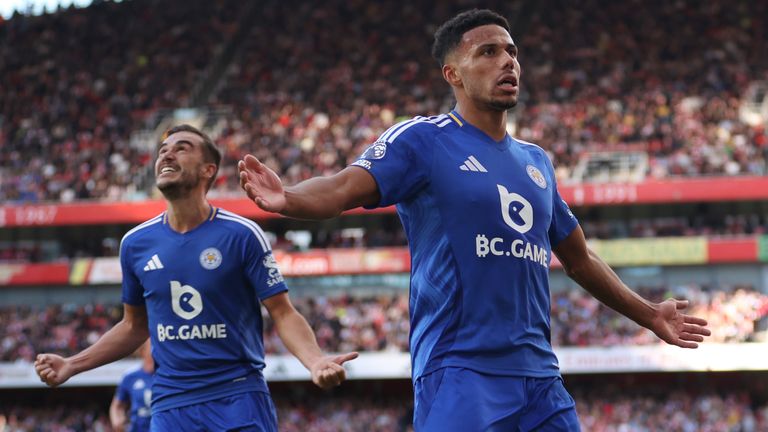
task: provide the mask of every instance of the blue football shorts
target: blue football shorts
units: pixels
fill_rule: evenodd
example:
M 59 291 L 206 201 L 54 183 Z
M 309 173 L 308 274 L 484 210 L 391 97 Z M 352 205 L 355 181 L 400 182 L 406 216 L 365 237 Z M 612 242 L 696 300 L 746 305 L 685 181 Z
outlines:
M 421 377 L 414 384 L 414 428 L 416 432 L 519 432 L 535 431 L 540 432 L 564 432 L 581 431 L 574 400 L 565 388 L 561 377 L 538 378 L 490 375 L 463 368 L 445 367 Z
M 170 409 L 152 415 L 150 431 L 155 432 L 277 432 L 277 417 L 275 408 L 269 393 L 254 391 L 229 396 L 214 400 L 178 408 Z

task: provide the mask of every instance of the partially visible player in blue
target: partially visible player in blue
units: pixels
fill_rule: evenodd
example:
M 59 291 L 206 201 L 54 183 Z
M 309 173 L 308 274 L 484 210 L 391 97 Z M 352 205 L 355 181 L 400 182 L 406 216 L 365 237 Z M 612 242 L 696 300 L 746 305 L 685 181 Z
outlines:
M 264 305 L 285 345 L 310 371 L 313 382 L 324 388 L 340 384 L 345 378 L 343 363 L 356 357 L 357 352 L 332 357 L 323 355 L 307 322 L 292 306 L 281 274 L 262 229 L 252 221 L 209 204 L 206 195 L 217 173 L 221 155 L 208 136 L 187 124 L 168 130 L 159 146 L 155 170 L 157 185 L 167 201 L 167 211 L 129 231 L 123 238 L 120 251 L 123 282 L 124 318 L 92 346 L 68 359 L 52 354 L 39 354 L 34 365 L 42 381 L 53 386 L 61 384 L 73 375 L 122 358 L 136 350 L 150 336 L 156 369 L 152 390 L 152 410 L 151 431 L 276 431 L 276 414 L 262 371 L 265 365 L 260 304 Z
M 708 332 L 705 320 L 682 314 L 686 301 L 670 300 L 658 304 L 647 301 L 631 291 L 603 261 L 588 249 L 581 228 L 557 191 L 553 166 L 542 148 L 510 137 L 506 132 L 507 111 L 517 104 L 521 73 L 517 47 L 510 36 L 508 20 L 489 10 L 472 10 L 452 18 L 436 31 L 433 52 L 458 102 L 452 112 L 432 117 L 417 117 L 391 127 L 351 166 L 332 176 L 312 179 L 285 188 L 276 174 L 249 154 L 239 165 L 242 187 L 261 209 L 303 219 L 330 218 L 350 208 L 395 205 L 409 240 L 412 263 L 410 302 L 412 366 L 415 398 L 414 425 L 418 432 L 527 431 L 572 431 L 580 429 L 573 400 L 564 388 L 550 340 L 550 300 L 548 273 L 552 250 L 558 256 L 569 276 L 601 301 L 654 332 L 667 343 L 694 349 Z
M 153 381 L 155 366 L 151 353 L 149 340 L 139 348 L 142 361 L 140 365 L 125 374 L 118 385 L 109 410 L 110 421 L 114 432 L 150 432 L 151 408 L 151 386 Z

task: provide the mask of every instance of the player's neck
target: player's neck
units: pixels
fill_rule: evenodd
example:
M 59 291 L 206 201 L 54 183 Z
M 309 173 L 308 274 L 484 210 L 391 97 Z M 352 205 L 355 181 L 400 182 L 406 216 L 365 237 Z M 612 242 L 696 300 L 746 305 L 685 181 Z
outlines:
M 210 205 L 204 197 L 193 196 L 182 198 L 167 201 L 167 209 L 168 223 L 173 230 L 180 233 L 185 233 L 195 228 L 205 221 L 210 215 Z
M 507 111 L 497 111 L 481 110 L 459 103 L 456 106 L 456 112 L 468 123 L 480 130 L 496 141 L 500 141 L 506 137 Z

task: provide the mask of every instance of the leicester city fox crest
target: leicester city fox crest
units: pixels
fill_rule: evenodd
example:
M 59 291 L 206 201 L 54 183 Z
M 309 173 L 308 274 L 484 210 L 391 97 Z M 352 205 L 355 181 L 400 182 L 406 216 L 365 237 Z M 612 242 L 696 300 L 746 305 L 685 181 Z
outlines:
M 222 262 L 222 254 L 217 248 L 211 247 L 206 249 L 201 253 L 199 258 L 201 266 L 206 269 L 211 270 L 218 268 Z
M 543 189 L 546 189 L 547 185 L 546 179 L 539 169 L 532 165 L 527 165 L 526 170 L 527 174 L 536 185 Z

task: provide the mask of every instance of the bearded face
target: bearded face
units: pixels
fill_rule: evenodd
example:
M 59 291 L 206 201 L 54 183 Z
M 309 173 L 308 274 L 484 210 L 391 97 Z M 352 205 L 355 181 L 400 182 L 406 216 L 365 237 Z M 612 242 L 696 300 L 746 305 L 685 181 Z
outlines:
M 200 138 L 194 134 L 187 132 L 180 132 L 172 135 L 161 144 L 155 166 L 156 185 L 167 200 L 174 200 L 186 197 L 204 181 L 204 165 L 203 156 L 200 146 Z
M 157 186 L 166 199 L 171 200 L 182 198 L 188 196 L 191 191 L 198 187 L 202 180 L 201 172 L 202 164 L 190 167 L 186 167 L 172 164 L 164 164 L 161 174 L 157 176 Z

